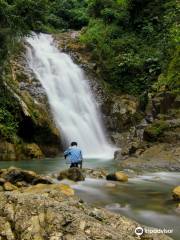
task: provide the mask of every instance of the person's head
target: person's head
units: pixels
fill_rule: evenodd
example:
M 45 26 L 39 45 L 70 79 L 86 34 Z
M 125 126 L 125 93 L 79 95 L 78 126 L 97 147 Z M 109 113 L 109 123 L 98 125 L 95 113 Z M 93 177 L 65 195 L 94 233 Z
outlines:
M 71 142 L 71 146 L 77 146 L 78 145 L 77 142 Z

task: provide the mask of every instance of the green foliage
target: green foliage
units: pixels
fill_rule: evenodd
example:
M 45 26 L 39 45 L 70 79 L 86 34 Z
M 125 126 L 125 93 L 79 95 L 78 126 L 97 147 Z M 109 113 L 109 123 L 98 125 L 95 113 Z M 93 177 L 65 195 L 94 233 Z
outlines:
M 0 107 L 0 136 L 8 140 L 13 141 L 15 136 L 16 136 L 18 125 L 18 124 L 14 119 L 14 118 L 10 112 L 5 109 L 1 109 Z
M 11 9 L 12 13 L 11 17 L 12 23 L 11 25 L 14 30 L 14 32 L 16 32 L 20 30 L 20 33 L 27 33 L 30 31 L 28 30 L 40 31 L 42 28 L 43 24 L 47 24 L 47 14 L 49 13 L 48 9 L 49 5 L 48 0 L 15 0 L 13 5 L 11 5 Z
M 49 13 L 50 11 L 50 13 L 48 17 L 48 24 L 57 29 L 63 30 L 72 29 L 80 29 L 84 26 L 88 24 L 87 6 L 87 2 L 83 0 L 60 0 L 62 1 L 56 0 L 54 0 L 50 2 Z
M 0 83 L 0 138 L 3 138 L 12 142 L 16 141 L 17 139 L 16 135 L 18 130 L 19 123 L 18 116 L 19 108 L 18 104 L 12 96 L 10 92 L 6 89 L 2 83 Z
M 150 125 L 149 125 L 145 128 L 144 135 L 146 140 L 151 141 L 156 141 L 159 137 L 163 136 L 163 134 L 167 129 L 168 131 L 169 126 L 168 125 L 165 121 L 161 120 L 158 120 L 156 121 Z
M 71 28 L 76 29 L 80 29 L 84 26 L 88 24 L 89 19 L 87 13 L 87 1 L 81 0 L 51 0 L 53 1 L 47 0 L 0 0 L 0 63 L 2 67 L 4 61 L 7 57 L 8 53 L 12 52 L 18 40 L 25 35 L 29 34 L 31 31 L 42 32 L 62 31 Z
M 179 63 L 174 64 L 174 60 L 169 66 L 169 62 L 173 55 L 179 38 L 178 18 L 179 8 L 179 4 L 177 1 L 169 0 L 168 1 L 158 0 L 153 1 L 147 0 L 117 0 L 115 1 L 89 0 L 88 4 L 89 13 L 91 18 L 89 24 L 80 39 L 92 52 L 94 60 L 97 61 L 103 78 L 114 88 L 128 93 L 137 95 L 142 93 L 146 90 L 150 89 L 153 84 L 157 81 L 159 75 L 166 70 L 167 66 L 171 69 L 173 64 L 173 76 L 169 77 L 168 83 L 175 81 L 172 79 L 177 78 L 177 64 Z
M 0 63 L 2 68 L 4 62 L 9 54 L 13 51 L 19 38 L 23 36 L 28 34 L 32 30 L 36 31 L 40 31 L 42 29 L 43 25 L 47 23 L 46 19 L 48 11 L 48 0 L 12 0 L 10 1 L 0 0 Z
M 154 88 L 158 90 L 159 89 L 163 87 L 167 88 L 170 90 L 174 90 L 178 92 L 180 92 L 180 71 L 179 73 L 180 65 L 180 46 L 177 46 L 177 47 L 173 56 L 167 67 L 167 69 L 163 75 L 162 73 L 159 77 L 158 81 L 154 84 Z

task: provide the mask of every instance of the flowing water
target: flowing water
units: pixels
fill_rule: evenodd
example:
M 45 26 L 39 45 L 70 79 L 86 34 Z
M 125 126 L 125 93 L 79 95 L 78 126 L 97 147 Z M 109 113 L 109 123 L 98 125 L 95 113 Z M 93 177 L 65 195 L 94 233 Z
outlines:
M 27 61 L 30 68 L 41 83 L 45 90 L 48 97 L 49 101 L 57 126 L 62 134 L 64 145 L 67 146 L 72 141 L 77 141 L 79 145 L 83 150 L 86 157 L 106 158 L 109 159 L 113 157 L 114 149 L 108 144 L 99 114 L 97 103 L 95 101 L 88 83 L 88 80 L 81 68 L 72 61 L 71 57 L 66 54 L 59 51 L 55 45 L 52 36 L 45 34 L 38 34 L 40 35 L 33 34 L 33 36 L 26 39 L 28 43 L 27 50 Z
M 112 211 L 126 216 L 137 221 L 141 224 L 163 229 L 173 229 L 173 233 L 169 235 L 174 239 L 179 240 L 180 238 L 180 232 L 179 228 L 180 218 L 180 213 L 176 212 L 176 202 L 172 201 L 171 191 L 175 186 L 180 185 L 180 174 L 176 172 L 160 172 L 156 173 L 149 173 L 139 176 L 131 177 L 127 183 L 115 182 L 116 186 L 114 187 L 107 187 L 107 181 L 103 179 L 94 179 L 88 178 L 83 182 L 74 183 L 69 181 L 62 181 L 69 184 L 75 189 L 78 196 L 85 201 L 97 207 L 104 207 Z M 63 157 L 58 157 L 58 158 L 38 160 L 10 161 L 4 161 L 0 162 L 0 168 L 6 168 L 13 165 L 24 169 L 33 170 L 42 174 L 48 174 L 60 171 L 60 169 L 67 168 Z M 87 159 L 84 163 L 84 167 L 98 168 L 104 168 L 110 171 L 116 171 L 116 163 L 113 161 L 94 159 Z

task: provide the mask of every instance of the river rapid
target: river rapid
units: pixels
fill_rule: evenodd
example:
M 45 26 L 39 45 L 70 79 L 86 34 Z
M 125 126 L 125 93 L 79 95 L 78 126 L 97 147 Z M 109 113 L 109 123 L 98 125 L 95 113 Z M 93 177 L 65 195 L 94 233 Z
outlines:
M 104 207 L 111 211 L 121 214 L 137 221 L 141 224 L 162 229 L 173 229 L 173 233 L 169 235 L 176 240 L 180 240 L 180 233 L 179 229 L 180 215 L 176 210 L 176 203 L 172 200 L 171 191 L 174 187 L 180 184 L 180 174 L 176 172 L 158 172 L 154 173 L 145 173 L 141 175 L 132 175 L 127 183 L 114 182 L 116 186 L 108 188 L 106 179 L 98 179 L 86 178 L 86 181 L 75 183 L 65 180 L 63 182 L 70 184 L 80 198 L 90 204 L 97 207 Z M 26 161 L 5 161 L 0 164 L 1 168 L 6 168 L 12 166 L 18 167 L 29 170 L 34 170 L 41 174 L 50 175 L 68 167 L 62 157 L 56 157 L 58 158 Z M 116 164 L 114 160 L 86 159 L 84 163 L 84 167 L 91 168 L 101 168 L 106 169 L 109 171 L 116 171 Z

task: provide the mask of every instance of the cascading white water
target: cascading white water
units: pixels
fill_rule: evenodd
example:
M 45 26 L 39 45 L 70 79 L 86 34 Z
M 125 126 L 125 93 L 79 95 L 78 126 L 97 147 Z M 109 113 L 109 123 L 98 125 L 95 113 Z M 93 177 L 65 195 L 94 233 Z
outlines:
M 29 67 L 34 73 L 46 91 L 48 98 L 57 126 L 60 130 L 66 147 L 72 141 L 76 141 L 86 157 L 105 158 L 113 158 L 114 149 L 108 144 L 97 109 L 97 105 L 94 99 L 85 76 L 80 67 L 76 65 L 68 55 L 59 51 L 55 45 L 52 36 L 45 34 L 38 34 L 40 35 L 33 34 L 33 36 L 26 39 L 28 43 L 27 50 L 27 60 Z

